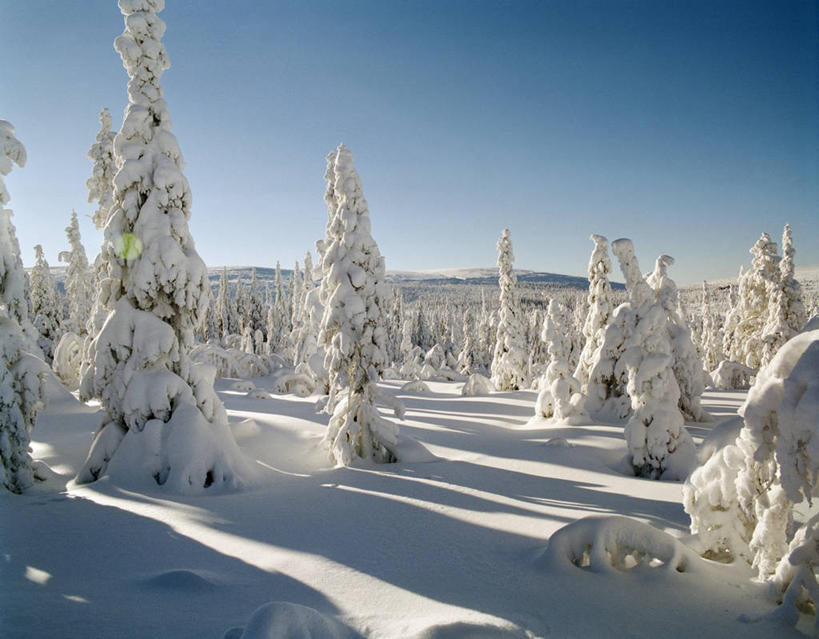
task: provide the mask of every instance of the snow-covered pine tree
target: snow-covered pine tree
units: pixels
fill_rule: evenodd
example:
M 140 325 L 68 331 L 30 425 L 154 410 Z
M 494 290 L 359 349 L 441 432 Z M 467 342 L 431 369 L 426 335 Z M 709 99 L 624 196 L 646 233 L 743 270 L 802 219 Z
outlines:
M 523 343 L 523 328 L 520 317 L 521 313 L 519 296 L 517 290 L 517 279 L 513 269 L 514 258 L 509 229 L 504 229 L 497 244 L 500 294 L 499 320 L 496 331 L 496 340 L 494 354 L 491 365 L 492 381 L 497 390 L 502 391 L 523 389 L 526 383 L 525 376 L 527 358 Z
M 463 327 L 464 341 L 458 359 L 458 372 L 465 375 L 471 375 L 476 372 L 475 367 L 475 341 L 473 331 L 473 324 L 472 315 L 469 311 L 463 312 Z
M 786 224 L 783 231 L 782 246 L 782 258 L 779 263 L 779 279 L 774 289 L 762 338 L 764 345 L 761 361 L 763 366 L 771 360 L 782 345 L 802 330 L 807 320 L 800 283 L 794 277 L 794 258 L 795 250 L 793 246 L 791 224 Z
M 608 240 L 604 236 L 593 234 L 589 237 L 595 244 L 588 266 L 589 287 L 588 292 L 588 310 L 582 331 L 585 338 L 585 344 L 581 352 L 574 376 L 585 388 L 588 383 L 596 352 L 600 347 L 603 341 L 605 329 L 609 322 L 613 309 L 609 274 L 612 270 L 612 265 L 608 252 Z
M 219 340 L 223 340 L 229 333 L 231 301 L 226 267 L 223 267 L 220 277 L 219 287 L 216 299 L 214 312 L 216 328 L 216 333 Z
M 397 288 L 393 288 L 393 297 L 389 317 L 388 344 L 389 342 L 389 358 L 392 365 L 397 365 L 401 360 L 401 349 L 403 316 L 404 312 L 403 298 Z
M 30 304 L 33 323 L 39 334 L 38 343 L 47 363 L 52 363 L 53 354 L 61 333 L 62 307 L 62 301 L 48 263 L 43 252 L 42 246 L 38 244 L 34 247 L 35 255 L 35 263 L 30 273 Z
M 248 295 L 249 323 L 254 334 L 258 330 L 266 330 L 266 318 L 264 314 L 264 305 L 263 294 L 259 286 L 255 267 L 253 267 L 251 273 L 251 280 Z
M 161 38 L 166 26 L 155 14 L 164 7 L 164 0 L 119 0 L 126 27 L 114 44 L 128 73 L 129 104 L 114 145 L 117 166 L 112 209 L 106 226 L 102 251 L 105 257 L 106 277 L 101 286 L 102 300 L 110 312 L 104 326 L 91 344 L 91 365 L 82 379 L 81 393 L 84 398 L 99 397 L 106 416 L 77 479 L 82 483 L 94 481 L 106 473 L 127 482 L 152 482 L 180 492 L 196 491 L 211 486 L 237 487 L 247 482 L 254 472 L 232 438 L 225 410 L 213 389 L 214 370 L 191 363 L 187 353 L 210 299 L 207 269 L 196 251 L 188 227 L 191 202 L 190 188 L 182 172 L 183 162 L 162 93 L 159 77 L 170 64 Z
M 106 107 L 99 113 L 100 129 L 96 137 L 96 141 L 88 151 L 88 157 L 93 163 L 92 173 L 86 184 L 89 191 L 88 203 L 97 202 L 97 208 L 92 217 L 96 229 L 103 229 L 107 223 L 113 203 L 113 181 L 117 171 L 114 155 L 114 140 L 115 134 L 112 130 L 112 116 Z
M 12 124 L 0 119 L 0 483 L 10 492 L 21 493 L 33 484 L 34 474 L 29 449 L 30 433 L 35 424 L 37 412 L 41 408 L 44 391 L 41 362 L 26 352 L 36 347 L 34 340 L 35 332 L 28 319 L 28 304 L 26 298 L 24 273 L 17 237 L 11 219 L 12 211 L 4 206 L 11 199 L 3 181 L 16 163 L 21 168 L 26 162 L 25 148 L 17 139 Z
M 390 297 L 390 288 L 386 281 L 384 261 L 372 236 L 368 208 L 350 151 L 342 143 L 337 150 L 334 165 L 334 197 L 337 204 L 335 215 L 328 222 L 322 259 L 322 300 L 325 306 L 318 342 L 326 348 L 325 365 L 330 377 L 330 393 L 327 408 L 332 414 L 324 441 L 337 463 L 348 465 L 357 457 L 383 462 L 394 461 L 398 434 L 398 425 L 381 418 L 374 404 L 378 393 L 376 386 L 384 367 L 388 364 L 386 328 Z
M 71 221 L 65 230 L 70 247 L 70 251 L 64 251 L 59 254 L 59 260 L 67 264 L 65 283 L 65 288 L 68 305 L 68 319 L 63 328 L 80 336 L 86 335 L 88 321 L 95 294 L 93 276 L 81 239 L 77 214 L 72 210 Z
M 625 370 L 628 379 L 627 388 L 632 414 L 624 430 L 631 463 L 636 475 L 658 479 L 665 476 L 674 479 L 683 479 L 697 460 L 693 442 L 684 425 L 683 417 L 678 407 L 680 392 L 672 369 L 673 355 L 665 309 L 641 274 L 631 240 L 623 238 L 612 243 L 612 249 L 620 264 L 629 294 L 629 301 L 615 309 L 613 323 L 607 331 L 600 351 L 605 351 L 613 332 L 618 331 L 622 334 L 615 341 L 622 341 L 622 353 L 614 368 Z
M 703 320 L 701 341 L 702 345 L 703 362 L 707 371 L 713 371 L 724 358 L 722 347 L 722 335 L 720 323 L 716 317 L 710 301 L 710 292 L 708 288 L 707 282 L 703 281 L 703 293 L 702 316 Z
M 668 267 L 674 263 L 674 259 L 667 255 L 662 255 L 657 258 L 654 272 L 648 276 L 647 283 L 654 289 L 657 301 L 666 312 L 666 323 L 672 351 L 672 361 L 671 366 L 680 391 L 679 406 L 685 420 L 701 422 L 707 420 L 710 416 L 701 408 L 701 397 L 707 383 L 707 374 L 691 338 L 691 333 L 680 305 L 678 290 L 676 284 L 668 275 Z

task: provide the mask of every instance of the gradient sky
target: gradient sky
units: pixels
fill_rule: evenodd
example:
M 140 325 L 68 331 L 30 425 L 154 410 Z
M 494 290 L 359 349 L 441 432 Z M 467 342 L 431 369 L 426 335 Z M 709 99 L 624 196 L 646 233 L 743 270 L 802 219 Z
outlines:
M 407 270 L 494 265 L 499 231 L 510 227 L 518 268 L 584 275 L 591 250 L 590 233 L 632 238 L 644 272 L 661 252 L 677 258 L 671 274 L 681 283 L 734 275 L 763 230 L 779 241 L 785 221 L 793 224 L 797 264 L 819 264 L 819 2 L 637 1 L 331 1 L 167 0 L 165 44 L 173 64 L 161 79 L 193 193 L 192 231 L 200 253 L 208 265 L 293 266 L 325 231 L 324 157 L 342 141 L 352 150 L 370 208 L 373 234 L 390 269 Z M 0 118 L 10 120 L 28 151 L 29 163 L 6 178 L 25 264 L 33 264 L 33 245 L 41 243 L 52 266 L 67 245 L 64 233 L 72 208 L 89 215 L 85 183 L 92 166 L 85 156 L 98 130 L 97 112 L 107 105 L 118 129 L 127 100 L 127 75 L 111 43 L 124 27 L 115 1 L 0 0 Z M 90 259 L 97 252 L 101 236 L 84 216 L 80 227 Z

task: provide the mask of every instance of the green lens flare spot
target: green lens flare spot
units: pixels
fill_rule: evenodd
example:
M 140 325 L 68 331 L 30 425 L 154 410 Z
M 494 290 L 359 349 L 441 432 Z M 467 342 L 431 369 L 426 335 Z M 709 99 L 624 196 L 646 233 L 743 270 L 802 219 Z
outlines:
M 129 233 L 124 233 L 115 239 L 115 249 L 118 256 L 123 259 L 128 260 L 134 259 L 141 254 L 143 247 L 142 241 L 135 234 Z

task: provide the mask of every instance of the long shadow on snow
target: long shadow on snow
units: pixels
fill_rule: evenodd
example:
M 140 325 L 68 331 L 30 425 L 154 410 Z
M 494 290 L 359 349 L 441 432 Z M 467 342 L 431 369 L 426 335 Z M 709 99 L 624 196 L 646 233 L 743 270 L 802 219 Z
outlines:
M 76 638 L 99 637 L 138 638 L 159 636 L 221 638 L 227 628 L 244 625 L 255 608 L 271 600 L 293 601 L 332 615 L 338 611 L 320 592 L 283 574 L 265 572 L 176 533 L 171 526 L 116 507 L 100 505 L 88 499 L 41 493 L 34 495 L 0 497 L 0 625 L 4 637 L 51 637 Z

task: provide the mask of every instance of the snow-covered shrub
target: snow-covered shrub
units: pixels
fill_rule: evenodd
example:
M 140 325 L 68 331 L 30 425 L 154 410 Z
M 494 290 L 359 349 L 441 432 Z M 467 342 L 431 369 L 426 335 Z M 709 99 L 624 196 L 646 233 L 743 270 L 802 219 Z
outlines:
M 745 423 L 735 443 L 722 449 L 692 474 L 683 491 L 684 506 L 691 518 L 691 532 L 699 535 L 706 553 L 731 557 L 742 557 L 755 568 L 760 579 L 771 579 L 795 537 L 794 505 L 819 496 L 819 419 L 819 330 L 798 335 L 785 344 L 770 363 L 761 370 L 740 412 Z
M 408 382 L 401 387 L 400 391 L 408 393 L 430 393 L 431 391 L 428 385 L 424 381 L 418 380 L 415 380 Z
M 26 160 L 25 148 L 16 138 L 12 124 L 0 119 L 0 483 L 10 492 L 21 493 L 33 484 L 34 476 L 29 450 L 30 436 L 45 393 L 42 361 L 26 352 L 36 348 L 33 329 L 28 321 L 28 311 L 25 295 L 24 273 L 14 227 L 10 218 L 13 212 L 3 206 L 10 200 L 3 178 L 12 170 L 14 164 L 23 167 Z
M 504 229 L 497 244 L 500 294 L 499 320 L 496 331 L 496 343 L 491 368 L 493 385 L 500 391 L 517 390 L 525 387 L 525 379 L 527 359 L 523 343 L 523 326 L 521 322 L 520 302 L 517 289 L 517 279 L 513 269 L 514 258 L 509 229 Z
M 279 375 L 276 379 L 276 392 L 281 393 L 291 393 L 301 397 L 306 397 L 312 394 L 315 390 L 316 386 L 314 377 L 297 372 Z
M 461 389 L 461 396 L 471 396 L 488 395 L 494 391 L 491 381 L 486 377 L 478 373 L 472 373 Z
M 239 450 L 229 430 L 226 412 L 213 389 L 215 369 L 193 364 L 187 355 L 195 334 L 204 320 L 211 296 L 206 267 L 197 253 L 188 226 L 192 194 L 182 172 L 183 162 L 158 79 L 170 63 L 161 40 L 166 25 L 155 14 L 165 6 L 163 0 L 119 1 L 126 28 L 114 44 L 129 75 L 128 102 L 121 131 L 114 140 L 114 152 L 118 171 L 114 179 L 114 195 L 101 249 L 104 278 L 100 286 L 100 300 L 110 312 L 104 325 L 89 347 L 88 365 L 79 388 L 83 398 L 99 397 L 106 416 L 77 479 L 80 483 L 93 481 L 105 474 L 130 482 L 151 481 L 183 493 L 213 486 L 237 487 L 246 484 L 255 473 Z
M 725 390 L 737 390 L 749 388 L 751 379 L 756 375 L 757 371 L 739 363 L 723 360 L 719 364 L 710 374 L 714 388 Z
M 324 441 L 336 462 L 347 466 L 357 457 L 380 462 L 395 461 L 398 426 L 381 418 L 374 404 L 376 394 L 375 386 L 388 363 L 386 326 L 391 292 L 385 277 L 384 261 L 372 236 L 368 208 L 358 175 L 354 168 L 352 153 L 342 144 L 338 148 L 333 161 L 333 196 L 336 202 L 335 213 L 327 225 L 322 264 L 321 300 L 324 307 L 319 343 L 326 348 L 325 367 L 329 374 L 330 388 L 327 409 L 332 415 Z
M 639 566 L 652 568 L 673 574 L 695 571 L 703 561 L 699 556 L 675 538 L 645 523 L 621 516 L 608 517 L 586 517 L 565 526 L 554 533 L 549 540 L 543 559 L 551 569 L 564 572 L 573 568 L 583 568 L 600 573 L 611 573 L 633 569 Z
M 435 370 L 440 369 L 446 362 L 446 357 L 443 349 L 440 344 L 436 344 L 424 355 L 424 364 L 429 366 Z
M 579 419 L 586 417 L 580 383 L 573 377 L 569 363 L 569 353 L 571 348 L 570 321 L 567 310 L 563 304 L 556 299 L 551 299 L 542 333 L 542 339 L 547 345 L 549 360 L 547 369 L 540 382 L 540 390 L 535 406 L 535 415 L 539 417 L 554 418 L 558 420 Z
M 84 342 L 82 338 L 75 333 L 68 332 L 63 334 L 55 349 L 52 368 L 63 385 L 70 390 L 76 390 L 79 386 Z

